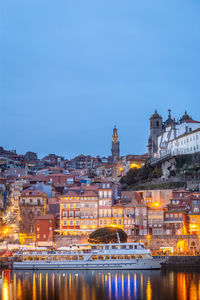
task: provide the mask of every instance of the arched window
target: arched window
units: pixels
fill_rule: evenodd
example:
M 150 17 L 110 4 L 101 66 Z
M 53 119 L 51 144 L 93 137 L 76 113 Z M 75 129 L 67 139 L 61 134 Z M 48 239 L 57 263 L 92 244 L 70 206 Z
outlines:
M 159 127 L 159 121 L 156 121 L 156 126 Z

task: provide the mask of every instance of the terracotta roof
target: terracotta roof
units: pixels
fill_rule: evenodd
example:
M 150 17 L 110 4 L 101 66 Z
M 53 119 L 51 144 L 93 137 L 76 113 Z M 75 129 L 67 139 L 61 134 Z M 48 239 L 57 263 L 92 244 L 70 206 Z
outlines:
M 39 197 L 37 196 L 43 197 L 45 196 L 46 198 L 46 193 L 42 192 L 43 191 L 29 190 L 24 190 L 21 194 L 22 197 L 28 197 L 26 196 L 30 197 L 28 196 L 35 197 Z
M 44 215 L 43 215 L 35 217 L 35 220 L 41 220 L 54 219 L 54 215 L 48 214 Z
M 200 123 L 200 121 L 196 121 L 191 119 L 189 119 L 184 122 L 189 123 Z
M 97 197 L 98 196 L 97 193 L 96 193 L 93 191 L 86 191 L 85 193 L 80 196 L 85 197 Z

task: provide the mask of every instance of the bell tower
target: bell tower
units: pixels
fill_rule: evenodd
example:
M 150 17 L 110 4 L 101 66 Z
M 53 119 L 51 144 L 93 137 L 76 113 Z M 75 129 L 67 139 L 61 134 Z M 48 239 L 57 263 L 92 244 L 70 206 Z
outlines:
M 112 154 L 112 160 L 113 162 L 117 162 L 119 160 L 120 156 L 120 143 L 118 139 L 118 132 L 116 126 L 113 129 L 112 142 L 112 146 L 111 150 Z
M 157 112 L 157 110 L 155 110 L 155 112 L 150 119 L 150 136 L 148 142 L 148 149 L 149 157 L 154 157 L 154 154 L 156 154 L 158 150 L 158 143 L 157 139 L 158 135 L 162 132 L 163 124 L 162 118 Z

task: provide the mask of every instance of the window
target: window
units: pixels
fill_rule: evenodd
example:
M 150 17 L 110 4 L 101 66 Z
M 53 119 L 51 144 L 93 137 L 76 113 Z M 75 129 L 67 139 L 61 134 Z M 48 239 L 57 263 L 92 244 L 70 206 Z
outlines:
M 63 204 L 63 208 L 66 209 L 67 208 L 67 204 Z
M 74 216 L 73 211 L 69 211 L 69 217 L 73 217 Z
M 37 234 L 37 238 L 40 238 L 40 234 Z
M 69 224 L 71 226 L 73 226 L 73 221 L 70 221 Z
M 67 222 L 65 221 L 63 221 L 63 226 L 66 226 L 67 224 Z
M 49 231 L 52 231 L 52 227 L 49 227 Z
M 67 217 L 67 212 L 63 212 L 63 217 Z
M 43 238 L 46 239 L 46 234 L 43 234 Z

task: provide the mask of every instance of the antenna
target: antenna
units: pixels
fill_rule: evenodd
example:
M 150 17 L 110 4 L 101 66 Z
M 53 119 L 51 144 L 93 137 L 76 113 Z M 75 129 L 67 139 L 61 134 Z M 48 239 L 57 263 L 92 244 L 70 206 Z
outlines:
M 120 239 L 118 231 L 116 229 L 116 232 L 119 245 L 120 243 Z

